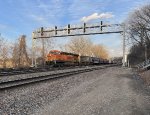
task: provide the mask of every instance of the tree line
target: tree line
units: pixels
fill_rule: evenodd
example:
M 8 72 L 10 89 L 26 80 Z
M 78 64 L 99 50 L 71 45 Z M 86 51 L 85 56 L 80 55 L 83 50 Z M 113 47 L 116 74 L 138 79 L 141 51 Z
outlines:
M 26 40 L 26 36 L 24 35 L 22 35 L 15 43 L 11 43 L 11 44 L 5 39 L 2 37 L 0 37 L 0 64 L 1 68 L 5 68 L 12 67 L 16 68 L 19 67 L 25 67 L 30 65 L 30 61 L 29 56 L 27 52 Z
M 133 65 L 133 66 L 137 64 L 147 60 L 148 59 L 150 59 L 150 4 L 146 4 L 148 5 L 145 5 L 132 11 L 132 13 L 130 13 L 127 20 L 126 21 L 126 27 L 127 31 L 126 31 L 128 36 L 128 40 L 132 43 L 132 47 L 130 49 L 129 56 L 128 54 L 128 59 L 131 65 Z
M 27 47 L 26 40 L 27 40 L 25 35 L 23 35 L 18 38 L 15 43 L 8 43 L 7 40 L 2 37 L 0 37 L 0 62 L 1 68 L 5 68 L 12 67 L 14 68 L 27 67 L 31 66 L 32 62 L 32 47 L 31 49 L 28 45 Z M 74 37 L 70 38 L 70 41 L 63 46 L 62 45 L 59 49 L 62 51 L 73 53 L 86 56 L 91 56 L 98 57 L 104 59 L 108 59 L 108 52 L 104 46 L 99 44 L 94 44 L 90 39 L 86 37 L 81 36 L 79 37 Z M 46 56 L 49 51 L 53 49 L 55 49 L 54 46 L 55 42 L 54 39 L 38 39 L 35 44 L 36 44 L 34 49 L 36 53 L 36 55 L 35 56 L 37 65 L 42 65 L 43 63 L 43 59 L 46 59 Z M 42 44 L 43 46 L 44 44 L 44 52 L 43 49 Z
M 68 43 L 66 45 L 65 43 L 64 49 L 65 47 L 65 51 L 75 53 L 80 55 L 89 56 L 98 57 L 104 59 L 108 59 L 109 56 L 108 53 L 107 49 L 102 45 L 100 44 L 94 44 L 90 39 L 86 37 L 81 36 L 79 37 L 72 37 Z

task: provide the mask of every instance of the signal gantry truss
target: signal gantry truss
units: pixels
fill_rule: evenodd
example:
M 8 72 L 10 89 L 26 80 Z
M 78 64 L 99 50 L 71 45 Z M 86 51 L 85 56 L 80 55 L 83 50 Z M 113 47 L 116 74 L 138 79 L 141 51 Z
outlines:
M 85 23 L 82 25 L 71 25 L 69 24 L 65 27 L 59 27 L 55 26 L 54 28 L 46 28 L 42 27 L 38 29 L 33 32 L 33 39 L 43 38 L 60 37 L 74 36 L 87 35 L 103 34 L 118 33 L 122 33 L 123 31 L 123 24 L 103 24 L 102 20 L 100 23 L 91 24 Z

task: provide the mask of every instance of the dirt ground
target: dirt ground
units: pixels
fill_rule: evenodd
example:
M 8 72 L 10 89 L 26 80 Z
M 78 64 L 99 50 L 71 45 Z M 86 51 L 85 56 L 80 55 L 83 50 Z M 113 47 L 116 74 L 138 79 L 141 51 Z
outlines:
M 52 80 L 48 80 L 40 82 L 33 84 L 24 85 L 19 87 L 0 91 L 0 115 L 150 115 L 150 86 L 146 85 L 145 83 L 137 73 L 135 70 L 129 68 L 117 67 L 109 67 L 107 68 L 93 71 L 64 77 L 59 79 Z M 147 79 L 150 73 L 145 72 L 144 75 L 147 75 Z
M 102 74 L 99 70 L 89 73 L 89 77 L 90 76 L 95 78 L 89 81 L 85 81 L 79 85 L 73 87 L 69 89 L 67 93 L 65 93 L 62 97 L 57 99 L 48 105 L 43 108 L 37 113 L 35 114 L 42 115 L 150 115 L 150 88 L 144 85 L 144 83 L 138 75 L 130 69 L 126 68 L 118 67 L 114 67 L 104 70 L 106 72 Z
M 150 70 L 146 71 L 144 71 L 140 73 L 140 75 L 147 85 L 150 85 Z

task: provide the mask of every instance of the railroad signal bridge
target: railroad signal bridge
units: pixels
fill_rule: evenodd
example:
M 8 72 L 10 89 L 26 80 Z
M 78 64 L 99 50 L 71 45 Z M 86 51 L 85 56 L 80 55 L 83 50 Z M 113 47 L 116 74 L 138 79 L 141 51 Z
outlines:
M 82 24 L 76 25 L 72 25 L 68 24 L 68 25 L 64 27 L 60 27 L 54 26 L 56 27 L 50 28 L 42 27 L 35 30 L 32 34 L 33 43 L 32 46 L 33 53 L 32 60 L 32 64 L 33 66 L 36 65 L 36 61 L 34 49 L 35 47 L 35 40 L 41 38 L 43 39 L 43 42 L 45 38 L 60 37 L 76 36 L 89 35 L 104 34 L 121 33 L 123 36 L 123 66 L 124 66 L 126 61 L 125 60 L 125 25 L 123 24 L 110 24 L 104 23 L 101 21 L 100 23 L 96 23 L 92 24 L 84 23 L 81 25 Z M 44 42 L 43 43 L 43 58 L 45 54 L 44 53 Z

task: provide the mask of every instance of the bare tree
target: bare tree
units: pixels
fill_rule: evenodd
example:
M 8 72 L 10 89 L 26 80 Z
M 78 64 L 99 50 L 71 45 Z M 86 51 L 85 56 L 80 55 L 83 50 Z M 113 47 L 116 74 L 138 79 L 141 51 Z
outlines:
M 14 68 L 19 67 L 19 50 L 18 45 L 19 47 L 18 43 L 14 43 L 12 47 L 13 51 L 12 52 L 12 57 L 13 67 L 16 67 Z
M 26 36 L 24 35 L 23 35 L 19 38 L 18 43 L 15 43 L 13 47 L 12 58 L 14 67 L 25 67 L 29 66 L 29 58 L 27 52 L 26 39 L 25 40 Z
M 25 66 L 29 66 L 29 58 L 27 53 L 27 49 L 26 46 L 27 48 L 26 43 L 26 39 L 25 41 L 26 36 L 24 35 L 22 35 L 19 40 L 19 66 L 24 67 Z
M 103 59 L 108 59 L 108 52 L 104 46 L 99 44 L 100 45 L 93 45 L 92 50 L 94 56 L 99 57 Z
M 147 5 L 143 7 L 136 10 L 131 14 L 130 15 L 127 22 L 128 26 L 127 25 L 128 29 L 127 27 L 128 30 L 127 31 L 129 35 L 130 38 L 135 42 L 137 42 L 141 44 L 142 46 L 145 41 L 146 43 L 150 44 L 150 5 Z
M 6 64 L 8 57 L 8 47 L 6 46 L 2 48 L 1 57 L 2 55 L 3 64 L 3 68 L 6 68 Z
M 70 42 L 66 44 L 64 49 L 67 49 L 65 50 L 71 52 L 76 53 L 81 55 L 92 56 L 97 57 L 105 59 L 108 58 L 108 54 L 106 48 L 102 45 L 97 45 L 93 44 L 91 40 L 82 36 L 78 37 L 75 37 L 71 38 Z
M 88 55 L 92 54 L 91 48 L 90 47 L 92 46 L 92 42 L 88 39 L 82 36 L 78 37 L 72 37 L 70 41 L 70 42 L 65 45 L 65 49 L 70 52 L 76 53 L 82 55 Z
M 141 62 L 142 61 L 147 60 L 147 58 L 150 58 L 150 4 L 143 6 L 142 7 L 137 9 L 132 12 L 128 18 L 127 23 L 127 31 L 129 39 L 129 40 L 133 42 L 133 46 L 131 48 L 130 53 L 128 57 L 129 57 L 131 63 L 136 64 Z
M 6 68 L 6 64 L 8 57 L 9 51 L 9 47 L 7 42 L 2 36 L 0 39 L 0 55 L 2 62 L 3 69 L 4 68 Z

